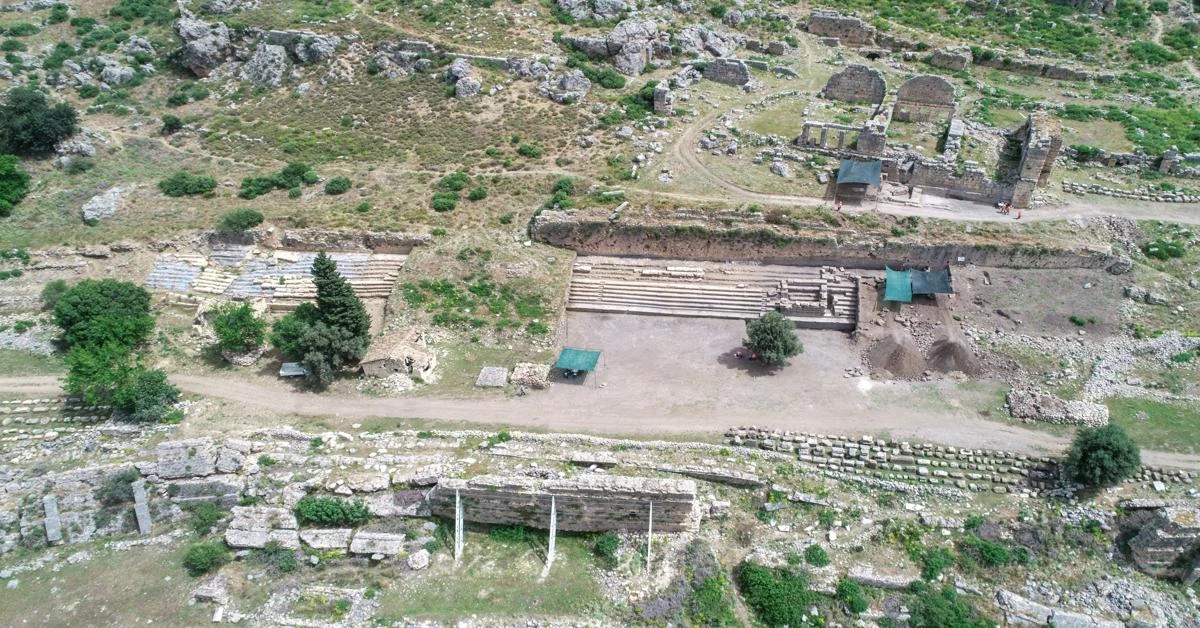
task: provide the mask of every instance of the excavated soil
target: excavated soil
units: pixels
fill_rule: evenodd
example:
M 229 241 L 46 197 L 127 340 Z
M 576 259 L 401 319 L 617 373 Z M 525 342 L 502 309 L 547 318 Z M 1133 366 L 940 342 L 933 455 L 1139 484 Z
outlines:
M 946 336 L 934 342 L 929 355 L 929 368 L 946 373 L 958 371 L 974 377 L 982 373 L 982 366 L 967 344 L 960 339 L 953 339 Z
M 894 330 L 878 340 L 868 352 L 868 360 L 874 370 L 886 371 L 894 378 L 906 379 L 919 377 L 925 369 L 925 359 L 911 336 L 904 332 Z

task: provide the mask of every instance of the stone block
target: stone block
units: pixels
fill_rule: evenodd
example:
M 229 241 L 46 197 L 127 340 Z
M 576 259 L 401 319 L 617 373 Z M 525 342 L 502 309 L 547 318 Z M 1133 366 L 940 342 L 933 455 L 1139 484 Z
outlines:
M 42 499 L 44 511 L 44 524 L 47 542 L 53 544 L 63 542 L 62 525 L 58 508 L 57 496 L 52 495 L 45 495 Z
M 307 545 L 315 549 L 346 549 L 350 542 L 351 537 L 353 533 L 353 529 L 307 529 L 299 532 L 299 538 Z
M 355 534 L 350 544 L 350 552 L 354 554 L 362 554 L 366 555 L 381 554 L 388 556 L 393 556 L 404 552 L 405 534 L 398 534 L 359 531 Z

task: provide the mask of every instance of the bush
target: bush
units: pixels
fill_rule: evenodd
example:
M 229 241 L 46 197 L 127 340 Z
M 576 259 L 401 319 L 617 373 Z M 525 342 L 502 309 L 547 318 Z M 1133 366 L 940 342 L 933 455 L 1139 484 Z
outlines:
M 1012 553 L 1003 544 L 974 537 L 970 537 L 961 543 L 972 552 L 985 567 L 1003 567 L 1013 561 Z
M 0 105 L 0 154 L 37 155 L 52 152 L 56 144 L 77 132 L 77 113 L 68 103 L 59 103 L 51 106 L 43 93 L 32 87 L 16 87 L 7 92 L 5 104 Z
M 131 484 L 142 476 L 134 469 L 125 469 L 125 470 L 107 475 L 96 491 L 96 498 L 102 506 L 111 507 L 133 502 L 134 498 Z
M 433 195 L 431 205 L 432 209 L 437 212 L 446 212 L 454 210 L 456 208 L 458 197 L 457 193 L 451 192 L 438 192 Z
M 52 6 L 50 14 L 47 19 L 48 24 L 57 24 L 65 22 L 69 19 L 69 7 L 65 4 L 58 3 Z
M 932 581 L 937 579 L 945 569 L 954 564 L 954 556 L 947 548 L 925 548 L 919 556 L 922 567 L 922 578 L 927 581 Z
M 490 539 L 499 543 L 510 545 L 533 542 L 536 538 L 536 533 L 535 533 L 521 525 L 499 525 L 491 528 L 488 534 Z
M 1152 66 L 1159 66 L 1180 61 L 1182 56 L 1169 49 L 1154 43 L 1146 41 L 1137 41 L 1130 44 L 1127 49 L 1128 53 L 1137 60 Z
M 188 525 L 197 536 L 203 536 L 208 534 L 215 525 L 229 513 L 221 509 L 217 504 L 209 502 L 200 502 L 190 507 Z
M 171 410 L 171 406 L 179 400 L 181 391 L 167 381 L 165 374 L 162 370 L 137 368 L 129 378 L 117 387 L 112 397 L 113 406 L 127 414 L 130 419 L 138 423 L 155 422 L 164 419 Z
M 869 607 L 869 602 L 863 594 L 861 586 L 857 583 L 851 580 L 843 578 L 839 582 L 836 589 L 836 597 L 845 604 L 847 609 L 853 614 L 860 614 L 866 611 Z
M 485 199 L 488 195 L 486 188 L 482 186 L 478 186 L 470 191 L 468 195 L 468 200 L 475 202 Z
M 61 279 L 56 279 L 45 284 L 41 292 L 41 296 L 42 306 L 44 310 L 53 310 L 57 303 L 67 291 L 69 287 L 65 280 Z
M 218 569 L 230 561 L 229 553 L 221 542 L 205 542 L 191 545 L 188 549 L 183 559 L 183 566 L 191 576 L 197 577 Z
M 816 567 L 823 567 L 829 565 L 831 561 L 826 551 L 818 545 L 809 545 L 804 551 L 804 560 L 809 564 Z
M 1186 246 L 1182 243 L 1162 239 L 1158 239 L 1145 244 L 1142 249 L 1147 256 L 1155 259 L 1164 260 L 1183 257 L 1186 253 Z
M 601 561 L 604 566 L 610 569 L 616 566 L 617 560 L 617 554 L 620 544 L 620 538 L 616 533 L 610 531 L 602 534 L 597 538 L 593 548 L 593 552 Z
M 327 182 L 324 188 L 325 193 L 329 195 L 339 195 L 344 193 L 351 188 L 351 182 L 347 177 L 339 176 L 331 179 Z
M 361 525 L 367 522 L 371 516 L 365 503 L 360 500 L 349 501 L 333 497 L 304 496 L 297 504 L 294 509 L 298 520 L 302 525 L 311 525 L 323 527 L 353 527 Z
M 437 183 L 437 187 L 442 190 L 457 192 L 466 188 L 470 181 L 468 175 L 463 172 L 455 172 L 441 178 Z
M 184 125 L 183 121 L 177 116 L 170 114 L 166 114 L 161 117 L 162 126 L 161 131 L 163 134 L 170 135 L 182 129 Z
M 789 358 L 801 353 L 803 348 L 795 332 L 795 324 L 775 311 L 768 311 L 757 320 L 747 321 L 746 326 L 747 335 L 746 346 L 759 356 L 765 364 L 774 365 L 783 363 Z
M 535 159 L 542 157 L 544 153 L 543 149 L 537 146 L 529 144 L 520 144 L 517 149 L 518 154 L 526 158 Z
M 217 337 L 217 345 L 223 351 L 238 353 L 246 352 L 261 347 L 265 339 L 266 327 L 266 321 L 256 316 L 248 303 L 237 304 L 233 303 L 227 303 L 220 308 L 212 320 L 213 331 Z
M 724 573 L 718 573 L 704 579 L 690 594 L 687 601 L 687 614 L 692 626 L 734 626 L 738 625 L 728 592 L 728 583 Z
M 909 601 L 910 614 L 909 625 L 913 628 L 944 628 L 950 626 L 957 628 L 991 628 L 993 624 L 980 616 L 967 600 L 959 596 L 952 585 L 948 585 L 940 589 L 935 589 L 923 584 L 914 585 L 914 595 Z
M 298 562 L 294 551 L 283 546 L 277 541 L 273 540 L 267 542 L 263 549 L 255 552 L 254 556 L 257 561 L 271 568 L 278 573 L 289 573 L 295 571 L 298 567 Z
M 179 171 L 159 182 L 157 187 L 166 195 L 172 197 L 179 197 L 211 193 L 217 186 L 217 182 L 213 177 L 204 175 L 194 175 L 185 171 Z
M 750 563 L 743 563 L 737 577 L 737 584 L 747 605 L 752 609 L 759 620 L 768 626 L 803 626 L 806 622 L 807 609 L 815 601 L 815 597 L 808 589 L 804 575 L 787 569 L 773 569 Z
M 246 199 L 252 199 L 277 189 L 285 189 L 289 190 L 299 188 L 302 184 L 311 185 L 319 181 L 319 176 L 306 164 L 299 162 L 291 162 L 277 174 L 266 176 L 247 177 L 242 180 L 239 197 Z
M 243 234 L 250 229 L 256 227 L 262 223 L 264 219 L 263 215 L 260 211 L 249 208 L 242 208 L 229 211 L 222 218 L 218 226 L 218 230 L 223 233 L 230 234 Z
M 77 93 L 81 98 L 90 99 L 99 96 L 100 92 L 99 87 L 93 84 L 86 84 L 78 87 Z
M 20 166 L 20 161 L 15 155 L 0 155 L 0 216 L 7 216 L 11 214 L 12 208 L 22 200 L 28 192 L 31 178 Z
M 1137 472 L 1140 467 L 1140 451 L 1138 447 L 1118 425 L 1111 424 L 1103 427 L 1093 428 L 1084 428 L 1078 431 L 1064 461 L 1064 467 L 1069 478 L 1083 486 L 1091 488 L 1113 486 Z
M 64 169 L 67 174 L 72 175 L 76 175 L 91 170 L 95 165 L 94 159 L 83 156 L 76 156 L 69 159 Z

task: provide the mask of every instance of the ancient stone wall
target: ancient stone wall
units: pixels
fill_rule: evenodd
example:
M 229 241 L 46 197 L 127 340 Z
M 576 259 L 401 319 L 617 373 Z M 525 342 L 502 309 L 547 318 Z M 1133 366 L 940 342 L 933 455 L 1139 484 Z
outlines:
M 751 229 L 726 228 L 715 220 L 710 224 L 640 225 L 626 220 L 609 222 L 610 210 L 597 208 L 563 212 L 547 211 L 540 214 L 531 227 L 533 237 L 542 242 L 572 249 L 584 254 L 645 256 L 675 259 L 752 260 L 772 263 L 876 269 L 903 264 L 939 267 L 949 264 L 972 264 L 995 267 L 1038 268 L 1106 268 L 1119 260 L 1109 251 L 1082 249 L 1056 249 L 1018 244 L 981 246 L 959 243 L 900 243 L 849 234 L 840 238 L 785 235 L 764 226 Z
M 828 99 L 849 102 L 865 102 L 877 104 L 883 102 L 886 94 L 886 82 L 881 72 L 863 65 L 852 64 L 831 76 L 819 95 Z
M 966 164 L 961 173 L 957 171 L 955 162 L 936 159 L 921 159 L 906 165 L 901 164 L 898 168 L 898 181 L 910 186 L 923 188 L 927 192 L 933 192 L 951 198 L 965 199 L 989 204 L 1008 198 L 1012 189 L 1011 185 L 991 179 L 986 171 L 976 165 Z
M 874 41 L 876 33 L 875 28 L 858 18 L 849 16 L 844 16 L 834 11 L 816 9 L 809 15 L 808 31 L 817 36 L 837 38 L 840 43 L 851 45 L 871 45 Z
M 954 89 L 952 85 L 942 77 L 930 75 L 921 75 L 908 80 L 898 88 L 892 116 L 893 120 L 912 122 L 940 121 L 950 119 L 954 114 L 956 102 Z
M 1051 0 L 1052 3 L 1073 7 L 1084 13 L 1108 14 L 1115 10 L 1116 0 Z
M 719 58 L 707 63 L 703 72 L 704 78 L 723 84 L 738 86 L 747 84 L 750 80 L 750 74 L 746 62 L 737 59 Z
M 650 505 L 653 504 L 653 530 L 667 532 L 692 531 L 698 526 L 699 520 L 695 481 L 599 475 L 587 475 L 575 480 L 543 480 L 525 477 L 480 476 L 468 480 L 443 478 L 430 495 L 431 512 L 437 516 L 454 519 L 456 491 L 461 498 L 464 518 L 467 522 L 549 528 L 552 496 L 556 501 L 558 529 L 571 531 L 645 530 L 650 522 Z
M 1013 191 L 1012 203 L 1015 207 L 1024 208 L 1029 206 L 1034 188 L 1043 187 L 1047 184 L 1063 142 L 1061 125 L 1044 110 L 1037 110 L 1030 113 L 1026 123 L 1017 133 L 1017 137 L 1023 141 L 1020 164 L 1018 170 L 1018 182 Z
M 1148 574 L 1158 577 L 1181 579 L 1189 586 L 1200 577 L 1200 509 L 1194 505 L 1171 505 L 1153 509 L 1135 536 L 1129 540 L 1130 555 L 1139 568 Z

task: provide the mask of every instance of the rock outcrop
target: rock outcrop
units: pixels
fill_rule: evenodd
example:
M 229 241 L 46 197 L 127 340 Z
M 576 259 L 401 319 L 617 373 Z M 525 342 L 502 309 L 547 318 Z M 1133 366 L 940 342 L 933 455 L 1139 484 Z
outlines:
M 618 72 L 630 76 L 639 76 L 653 58 L 666 58 L 670 56 L 670 45 L 661 38 L 657 25 L 651 20 L 626 20 L 621 22 L 606 37 L 564 37 L 563 40 L 568 46 L 585 54 L 592 58 L 609 60 Z
M 591 81 L 579 70 L 575 69 L 567 72 L 556 79 L 547 80 L 538 85 L 538 90 L 541 95 L 561 104 L 569 104 L 579 102 L 588 94 L 592 86 Z
M 200 20 L 188 11 L 181 11 L 181 17 L 174 23 L 174 30 L 183 41 L 180 57 L 181 64 L 199 77 L 206 77 L 222 63 L 230 58 L 234 52 L 230 29 L 222 22 L 210 24 Z
M 286 49 L 282 46 L 260 43 L 254 53 L 241 70 L 241 77 L 261 87 L 275 88 L 280 86 L 288 69 L 288 59 Z

